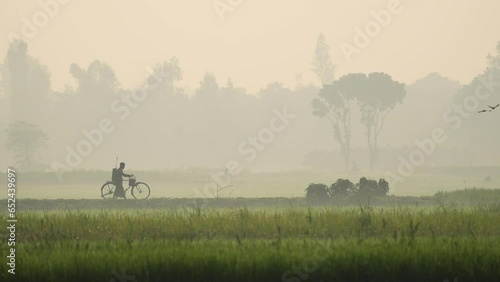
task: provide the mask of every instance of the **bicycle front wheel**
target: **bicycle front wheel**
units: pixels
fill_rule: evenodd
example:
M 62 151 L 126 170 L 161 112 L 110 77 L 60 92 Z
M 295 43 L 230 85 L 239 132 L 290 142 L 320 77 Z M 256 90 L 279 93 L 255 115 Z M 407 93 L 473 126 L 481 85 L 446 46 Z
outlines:
M 115 190 L 115 184 L 111 182 L 106 182 L 101 188 L 101 197 L 105 199 L 113 199 L 114 194 Z
M 135 199 L 146 199 L 148 198 L 150 194 L 150 190 L 149 186 L 145 183 L 141 182 L 138 182 L 133 186 L 131 191 L 132 195 Z

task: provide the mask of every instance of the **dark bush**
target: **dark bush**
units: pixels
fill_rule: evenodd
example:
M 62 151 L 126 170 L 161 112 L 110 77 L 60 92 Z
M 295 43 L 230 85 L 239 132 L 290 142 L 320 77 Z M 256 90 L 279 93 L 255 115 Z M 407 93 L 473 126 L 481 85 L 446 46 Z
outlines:
M 360 182 L 356 185 L 357 187 L 358 194 L 365 195 L 372 195 L 376 193 L 378 185 L 376 181 L 375 180 L 367 179 L 366 177 L 362 177 L 359 181 Z
M 353 184 L 349 179 L 339 179 L 329 187 L 324 184 L 319 184 L 311 183 L 306 189 L 306 198 L 310 199 L 347 198 L 351 196 L 359 196 L 363 197 L 370 196 L 386 196 L 389 191 L 389 183 L 384 179 L 379 179 L 378 184 L 376 180 L 368 179 L 366 177 L 362 177 L 357 184 Z
M 388 194 L 389 190 L 389 183 L 384 179 L 379 179 L 378 188 L 377 192 L 378 192 L 379 196 L 380 195 L 386 196 Z
M 386 196 L 389 190 L 389 183 L 384 179 L 380 179 L 378 184 L 376 180 L 368 179 L 364 177 L 362 177 L 357 185 L 358 190 L 358 194 L 362 195 L 379 196 Z
M 318 184 L 312 183 L 305 189 L 306 194 L 306 198 L 311 199 L 325 199 L 329 198 L 328 191 L 328 186 L 324 184 Z
M 346 179 L 338 179 L 337 181 L 330 186 L 329 192 L 329 196 L 333 198 L 344 198 L 356 193 L 356 187 L 350 180 Z

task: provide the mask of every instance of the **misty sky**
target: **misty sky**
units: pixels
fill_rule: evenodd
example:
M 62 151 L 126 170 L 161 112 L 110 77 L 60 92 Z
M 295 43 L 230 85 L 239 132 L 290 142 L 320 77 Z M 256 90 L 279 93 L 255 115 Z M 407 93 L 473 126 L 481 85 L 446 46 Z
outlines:
M 486 66 L 485 55 L 493 52 L 498 40 L 498 36 L 500 2 L 493 0 L 400 1 L 400 13 L 392 16 L 390 23 L 358 54 L 352 56 L 352 60 L 349 64 L 339 48 L 342 42 L 353 44 L 356 27 L 364 28 L 372 18 L 371 12 L 386 9 L 389 1 L 309 1 L 263 0 L 243 1 L 230 12 L 226 12 L 222 22 L 214 8 L 212 0 L 196 1 L 164 1 L 158 0 L 130 1 L 64 0 L 70 2 L 60 6 L 60 10 L 28 40 L 29 52 L 50 69 L 54 89 L 61 90 L 73 81 L 69 73 L 70 63 L 86 66 L 95 59 L 103 60 L 113 68 L 124 87 L 137 86 L 147 74 L 146 68 L 177 55 L 184 73 L 182 86 L 196 89 L 205 72 L 213 72 L 221 85 L 231 76 L 235 84 L 254 92 L 273 81 L 280 81 L 291 88 L 297 83 L 297 74 L 302 74 L 302 83 L 317 82 L 310 70 L 317 34 L 323 32 L 331 49 L 331 56 L 337 67 L 337 77 L 350 72 L 384 71 L 403 83 L 411 83 L 431 72 L 436 72 L 466 84 Z M 0 57 L 5 57 L 11 33 L 22 34 L 24 16 L 33 23 L 33 16 L 42 10 L 38 0 L 0 1 Z

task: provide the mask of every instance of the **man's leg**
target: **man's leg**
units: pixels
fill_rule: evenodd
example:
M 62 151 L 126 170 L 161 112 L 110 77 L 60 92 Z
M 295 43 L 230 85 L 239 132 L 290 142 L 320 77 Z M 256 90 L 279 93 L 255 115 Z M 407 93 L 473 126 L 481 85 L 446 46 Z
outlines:
M 121 197 L 125 199 L 126 199 L 125 191 L 123 185 L 121 185 L 121 190 L 120 194 L 121 192 Z
M 122 195 L 123 199 L 126 199 L 125 191 L 123 185 L 122 186 Z
M 114 198 L 125 198 L 123 185 L 117 184 L 116 187 L 114 195 Z

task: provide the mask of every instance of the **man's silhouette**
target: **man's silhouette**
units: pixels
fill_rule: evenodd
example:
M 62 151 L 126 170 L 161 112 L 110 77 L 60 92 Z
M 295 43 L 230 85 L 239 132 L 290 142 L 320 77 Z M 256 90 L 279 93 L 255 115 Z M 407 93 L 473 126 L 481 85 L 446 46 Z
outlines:
M 127 177 L 131 177 L 133 175 L 131 174 L 125 174 L 123 171 L 125 167 L 125 163 L 121 161 L 119 169 L 118 168 L 116 172 L 116 176 L 115 185 L 116 187 L 113 198 L 120 198 L 120 197 L 125 199 L 126 198 L 125 193 L 123 186 L 123 176 Z

